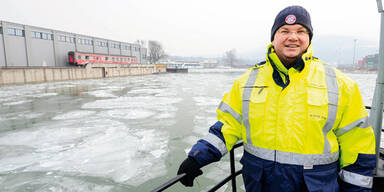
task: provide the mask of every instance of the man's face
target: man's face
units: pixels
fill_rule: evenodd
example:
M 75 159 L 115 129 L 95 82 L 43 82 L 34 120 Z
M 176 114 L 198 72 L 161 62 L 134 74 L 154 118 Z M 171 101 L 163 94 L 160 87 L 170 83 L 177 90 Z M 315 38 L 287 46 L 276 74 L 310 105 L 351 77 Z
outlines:
M 285 25 L 279 28 L 276 32 L 274 36 L 274 40 L 272 41 L 272 45 L 273 45 L 276 53 L 282 61 L 284 63 L 290 63 L 296 60 L 296 58 L 306 51 L 309 45 L 310 40 L 309 39 L 309 35 L 307 29 L 301 25 L 297 24 L 293 25 Z

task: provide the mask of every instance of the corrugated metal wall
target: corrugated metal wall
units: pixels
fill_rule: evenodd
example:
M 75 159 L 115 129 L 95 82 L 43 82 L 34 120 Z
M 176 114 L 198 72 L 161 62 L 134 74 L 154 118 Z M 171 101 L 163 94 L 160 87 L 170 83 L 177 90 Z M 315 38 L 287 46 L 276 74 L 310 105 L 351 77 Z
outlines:
M 56 30 L 24 25 L 20 24 L 2 21 L 0 23 L 0 67 L 54 66 L 68 66 L 67 61 L 67 55 L 69 51 L 73 51 L 111 55 L 137 56 L 139 63 L 146 64 L 145 53 L 146 55 L 146 49 L 137 44 L 133 44 L 115 41 L 99 38 Z

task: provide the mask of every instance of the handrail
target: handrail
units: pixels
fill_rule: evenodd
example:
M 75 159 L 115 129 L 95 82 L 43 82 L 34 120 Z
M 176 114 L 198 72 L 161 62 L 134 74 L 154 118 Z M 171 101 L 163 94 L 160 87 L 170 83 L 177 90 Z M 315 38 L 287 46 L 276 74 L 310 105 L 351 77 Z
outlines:
M 238 142 L 240 143 L 235 144 L 230 152 L 230 158 L 231 174 L 221 181 L 216 185 L 209 190 L 207 191 L 209 192 L 213 192 L 220 188 L 221 187 L 230 180 L 232 180 L 232 192 L 236 192 L 236 176 L 240 175 L 242 172 L 242 170 L 235 171 L 235 166 L 234 161 L 235 163 L 234 154 L 234 149 L 235 149 L 242 146 L 243 144 L 243 142 Z M 183 173 L 169 180 L 163 184 L 151 191 L 152 192 L 161 192 L 170 187 L 181 180 L 187 174 Z
M 230 153 L 230 162 L 231 174 L 216 185 L 207 192 L 213 192 L 220 188 L 221 187 L 230 180 L 232 180 L 232 192 L 236 192 L 237 191 L 236 186 L 236 176 L 237 176 L 242 173 L 242 170 L 236 171 L 235 170 L 235 166 L 234 161 L 235 163 L 234 154 L 234 149 L 239 148 L 237 147 L 243 146 L 243 142 L 238 142 L 240 143 L 235 144 L 231 150 Z
M 161 192 L 178 182 L 185 176 L 186 176 L 186 173 L 181 173 L 183 174 L 178 175 L 175 177 L 171 179 L 165 183 L 161 185 L 155 189 L 150 192 Z

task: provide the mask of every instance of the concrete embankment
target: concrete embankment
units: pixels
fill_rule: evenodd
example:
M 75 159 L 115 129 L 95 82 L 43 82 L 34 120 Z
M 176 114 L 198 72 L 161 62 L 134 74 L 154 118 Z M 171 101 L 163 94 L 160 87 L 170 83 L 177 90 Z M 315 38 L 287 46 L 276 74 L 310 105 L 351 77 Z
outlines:
M 165 68 L 158 68 L 154 65 L 139 65 L 141 66 L 119 67 L 87 67 L 83 68 L 77 67 L 55 67 L 27 68 L 0 68 L 0 85 L 9 85 L 20 84 L 33 83 L 50 82 L 57 81 L 74 80 L 91 79 L 100 78 L 117 77 L 139 75 L 145 75 L 157 73 L 161 73 L 165 72 Z

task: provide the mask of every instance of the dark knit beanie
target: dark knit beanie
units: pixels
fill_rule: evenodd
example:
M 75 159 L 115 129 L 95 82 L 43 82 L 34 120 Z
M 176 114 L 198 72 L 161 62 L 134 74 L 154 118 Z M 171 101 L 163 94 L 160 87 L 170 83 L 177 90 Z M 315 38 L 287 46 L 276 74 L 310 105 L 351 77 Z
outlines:
M 290 25 L 299 24 L 305 27 L 308 31 L 310 40 L 312 39 L 313 34 L 313 30 L 309 13 L 303 7 L 299 6 L 289 6 L 279 12 L 275 19 L 271 32 L 271 41 L 273 41 L 275 33 L 281 26 L 286 25 Z

